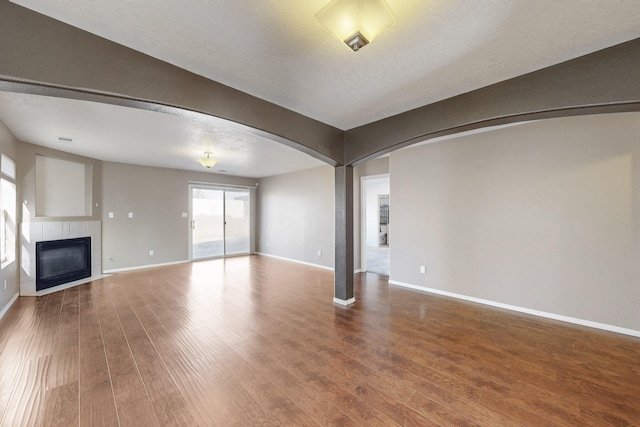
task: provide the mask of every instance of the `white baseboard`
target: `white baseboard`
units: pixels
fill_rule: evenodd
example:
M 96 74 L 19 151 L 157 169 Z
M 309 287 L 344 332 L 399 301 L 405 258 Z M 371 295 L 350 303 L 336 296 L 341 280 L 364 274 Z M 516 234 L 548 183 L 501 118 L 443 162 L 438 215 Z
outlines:
M 355 303 L 356 302 L 355 297 L 347 300 L 345 300 L 334 297 L 333 302 L 338 304 L 340 305 L 347 306 Z
M 419 286 L 394 280 L 389 280 L 388 283 L 394 285 L 413 289 L 434 294 L 450 297 L 481 304 L 532 315 L 584 326 L 608 331 L 638 337 L 640 337 L 640 331 L 592 321 L 531 309 L 478 298 L 436 289 Z
M 257 255 L 269 257 L 283 260 L 292 262 L 309 266 L 323 269 L 331 271 L 334 271 L 334 268 L 325 266 L 323 265 L 315 264 L 298 260 L 280 256 L 265 253 L 257 252 Z
M 130 271 L 159 267 L 173 265 L 181 264 L 191 262 L 188 260 L 184 260 L 180 261 L 171 262 L 155 264 L 130 267 L 115 269 L 105 270 L 104 273 L 114 273 Z
M 269 257 L 297 263 L 314 267 L 320 268 L 331 271 L 334 271 L 334 268 L 322 265 L 310 263 L 298 260 L 280 256 L 265 253 L 257 252 L 254 254 Z M 363 272 L 361 269 L 356 269 L 355 268 L 354 273 L 355 274 Z
M 0 319 L 4 318 L 3 317 L 11 307 L 17 300 L 19 296 L 19 292 L 15 294 L 14 295 L 10 300 L 0 311 Z

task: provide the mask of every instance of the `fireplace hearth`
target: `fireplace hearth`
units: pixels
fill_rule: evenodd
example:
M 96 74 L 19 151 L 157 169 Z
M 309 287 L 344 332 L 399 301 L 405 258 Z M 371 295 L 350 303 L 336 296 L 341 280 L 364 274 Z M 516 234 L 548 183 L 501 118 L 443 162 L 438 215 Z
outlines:
M 86 278 L 91 276 L 91 237 L 83 237 L 69 239 L 55 240 L 36 242 L 36 291 L 42 290 L 62 284 Z

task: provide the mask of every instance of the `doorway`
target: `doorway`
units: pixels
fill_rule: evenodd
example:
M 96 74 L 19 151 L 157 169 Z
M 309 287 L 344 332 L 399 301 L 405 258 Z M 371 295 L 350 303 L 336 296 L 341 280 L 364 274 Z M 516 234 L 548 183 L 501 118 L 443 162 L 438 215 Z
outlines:
M 190 215 L 191 219 L 190 242 L 190 259 L 195 260 L 245 254 L 250 253 L 250 238 L 251 234 L 250 219 L 250 191 L 246 189 L 233 189 L 199 185 L 191 185 L 189 189 L 190 193 Z
M 390 244 L 391 240 L 390 207 L 390 182 L 389 173 L 381 175 L 366 176 L 361 178 L 361 189 L 362 197 L 361 204 L 362 208 L 361 225 L 361 267 L 362 271 L 367 271 L 389 277 L 390 269 Z

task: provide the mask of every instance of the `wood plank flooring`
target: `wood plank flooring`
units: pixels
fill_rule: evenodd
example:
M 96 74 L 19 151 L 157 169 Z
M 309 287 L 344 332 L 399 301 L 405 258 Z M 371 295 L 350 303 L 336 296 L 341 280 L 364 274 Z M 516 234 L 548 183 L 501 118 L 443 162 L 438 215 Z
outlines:
M 110 426 L 262 426 L 391 426 L 396 425 L 455 426 L 563 426 L 640 425 L 640 339 L 504 311 L 388 285 L 384 278 L 372 274 L 356 276 L 356 305 L 344 308 L 333 303 L 333 276 L 332 272 L 260 256 L 246 256 L 121 273 L 105 279 L 38 298 L 20 298 L 0 322 L 0 426 Z

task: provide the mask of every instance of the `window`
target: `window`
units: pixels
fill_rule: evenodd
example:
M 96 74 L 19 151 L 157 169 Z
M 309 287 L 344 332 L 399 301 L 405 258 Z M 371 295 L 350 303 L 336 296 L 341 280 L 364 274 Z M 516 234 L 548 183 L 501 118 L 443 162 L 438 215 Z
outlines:
M 11 179 L 11 180 L 15 180 L 16 176 L 16 165 L 14 160 L 2 152 L 0 160 L 0 171 L 2 175 L 7 177 Z
M 0 256 L 2 269 L 15 261 L 16 257 L 16 200 L 16 186 L 14 182 L 16 174 L 15 161 L 3 153 L 0 158 Z

